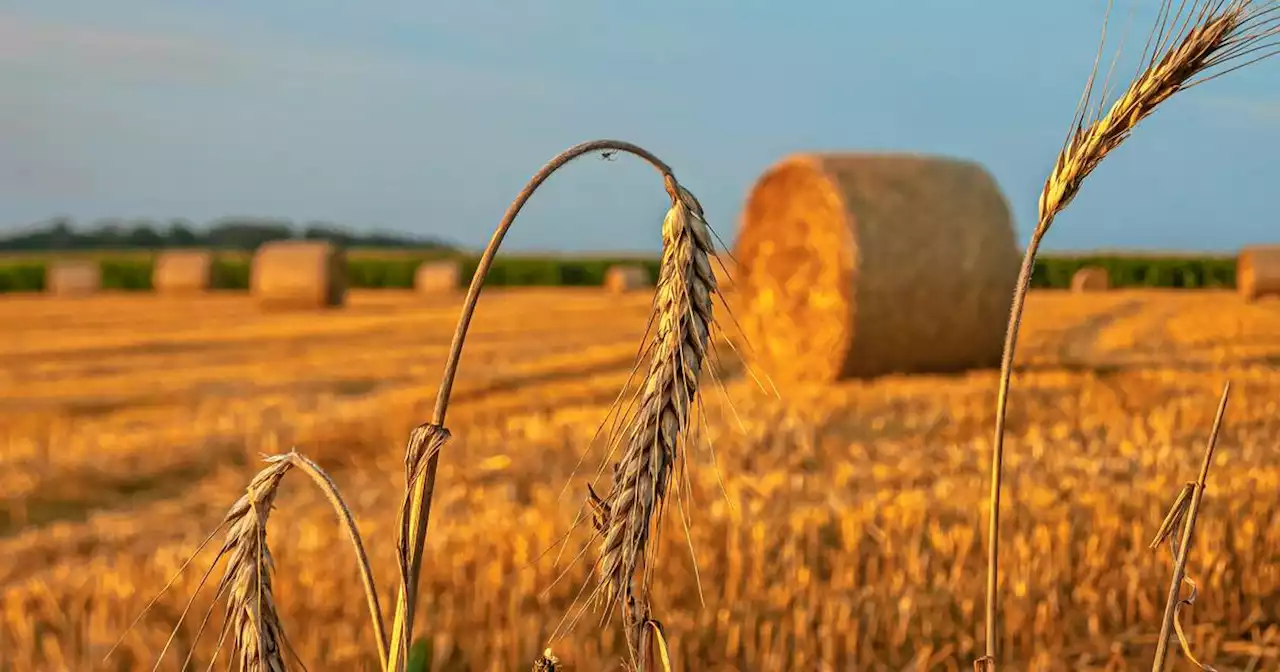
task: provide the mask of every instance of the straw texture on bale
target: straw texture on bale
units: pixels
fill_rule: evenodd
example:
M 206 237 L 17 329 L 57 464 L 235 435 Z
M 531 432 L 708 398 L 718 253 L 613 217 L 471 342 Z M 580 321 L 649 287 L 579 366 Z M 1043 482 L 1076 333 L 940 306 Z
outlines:
M 652 286 L 652 280 L 649 273 L 644 267 L 637 265 L 615 265 L 607 269 L 604 279 L 604 286 L 609 292 L 620 293 L 639 290 Z
M 741 331 L 762 372 L 778 380 L 817 383 L 894 373 L 948 372 L 996 366 L 999 362 L 1020 261 L 1009 206 L 992 177 L 979 164 L 950 158 L 885 154 L 801 154 L 786 158 L 761 176 L 749 195 L 735 248 L 737 309 Z
M 97 261 L 83 260 L 55 260 L 46 267 L 45 284 L 45 292 L 55 296 L 81 296 L 95 293 L 101 289 L 102 278 L 100 265 Z
M 432 294 L 453 293 L 460 287 L 461 277 L 461 264 L 455 260 L 424 261 L 416 268 L 414 278 L 414 288 L 416 292 L 424 294 Z
M 1096 266 L 1091 266 L 1078 269 L 1073 275 L 1071 282 L 1071 290 L 1078 293 L 1083 292 L 1104 292 L 1110 290 L 1110 283 L 1109 272 L 1104 268 Z
M 1267 296 L 1280 296 L 1280 245 L 1250 246 L 1241 250 L 1237 258 L 1237 290 L 1245 300 L 1252 301 Z
M 300 309 L 334 307 L 343 305 L 347 286 L 345 255 L 342 249 L 331 243 L 323 241 L 274 241 L 261 245 L 253 256 L 249 289 L 261 307 L 271 309 Z
M 213 280 L 213 256 L 211 252 L 202 250 L 173 250 L 159 253 L 154 265 L 152 275 L 152 287 L 155 292 L 165 294 L 183 294 L 204 292 L 211 288 Z

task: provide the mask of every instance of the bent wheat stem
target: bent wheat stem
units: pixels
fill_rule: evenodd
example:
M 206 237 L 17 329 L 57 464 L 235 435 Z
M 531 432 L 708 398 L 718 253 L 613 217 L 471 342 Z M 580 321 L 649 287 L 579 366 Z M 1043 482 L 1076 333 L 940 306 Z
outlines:
M 426 529 L 428 525 L 438 466 L 439 448 L 447 434 L 444 425 L 450 396 L 466 336 L 484 283 L 495 256 L 508 230 L 529 198 L 552 174 L 574 159 L 596 151 L 621 152 L 631 154 L 645 160 L 661 173 L 667 185 L 676 185 L 671 168 L 647 150 L 631 143 L 614 140 L 596 140 L 577 145 L 556 156 L 534 175 L 507 210 L 480 258 L 466 295 L 448 355 L 431 422 L 415 431 L 411 437 L 406 453 L 407 480 L 405 527 L 401 538 L 403 580 L 398 595 L 389 646 L 389 669 L 398 672 L 407 664 L 408 645 L 413 629 L 418 584 Z M 674 203 L 679 197 L 679 191 L 670 194 Z M 427 447 L 434 441 L 434 448 Z

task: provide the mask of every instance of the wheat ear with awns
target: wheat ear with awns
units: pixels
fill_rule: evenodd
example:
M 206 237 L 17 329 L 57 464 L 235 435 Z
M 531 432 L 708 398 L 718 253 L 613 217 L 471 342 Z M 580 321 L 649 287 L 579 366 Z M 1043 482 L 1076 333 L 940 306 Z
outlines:
M 219 556 L 231 557 L 217 594 L 226 597 L 228 616 L 223 635 L 232 635 L 233 655 L 243 672 L 282 672 L 286 667 L 281 647 L 287 642 L 273 603 L 271 584 L 272 565 L 265 537 L 268 514 L 282 478 L 292 468 L 306 473 L 332 504 L 353 545 L 365 590 L 381 671 L 402 672 L 407 668 L 424 546 L 441 451 L 451 436 L 444 422 L 466 335 L 488 272 L 507 231 L 528 199 L 548 177 L 573 159 L 595 152 L 628 153 L 643 159 L 659 171 L 672 204 L 663 226 L 664 246 L 658 290 L 653 310 L 659 333 L 651 349 L 653 358 L 644 387 L 645 405 L 625 435 L 629 448 L 618 468 L 620 486 L 609 494 L 609 505 L 627 514 L 611 521 L 606 554 L 610 586 L 623 582 L 645 549 L 650 521 L 659 516 L 671 471 L 679 458 L 677 439 L 686 431 L 708 345 L 712 297 L 717 291 L 710 263 L 713 252 L 711 233 L 698 200 L 677 181 L 668 165 L 640 146 L 617 140 L 597 140 L 577 145 L 553 158 L 528 182 L 506 212 L 479 261 L 461 311 L 444 370 L 431 421 L 411 431 L 405 455 L 405 493 L 400 512 L 401 525 L 397 535 L 399 586 L 393 624 L 388 637 L 371 569 L 358 528 L 336 485 L 319 467 L 296 452 L 271 457 L 221 524 L 231 528 Z M 661 639 L 661 625 L 647 617 L 647 589 L 638 628 Z M 559 662 L 548 648 L 536 664 L 542 670 L 558 669 Z M 630 605 L 640 604 L 634 591 L 626 592 Z M 634 660 L 637 646 L 628 646 Z
M 666 185 L 673 202 L 663 222 L 663 252 L 653 310 L 657 329 L 649 350 L 649 364 L 636 411 L 628 414 L 617 439 L 623 454 L 614 466 L 610 491 L 595 507 L 602 513 L 598 526 L 603 537 L 599 562 L 600 588 L 597 594 L 608 609 L 621 604 L 633 654 L 647 620 L 647 581 L 641 578 L 639 594 L 633 590 L 635 574 L 645 566 L 652 526 L 658 523 L 690 423 L 691 412 L 699 393 L 699 380 L 707 355 L 717 287 L 711 264 L 714 246 L 701 206 L 693 195 L 668 176 Z
M 998 393 L 991 468 L 985 626 L 986 655 L 975 662 L 975 670 L 994 671 L 997 643 L 998 538 L 1004 438 L 1009 388 L 1020 323 L 1039 245 L 1055 220 L 1078 193 L 1085 178 L 1157 107 L 1180 91 L 1274 55 L 1280 48 L 1280 3 L 1275 0 L 1162 0 L 1158 19 L 1140 58 L 1142 69 L 1124 92 L 1103 112 L 1109 93 L 1106 82 L 1095 99 L 1094 88 L 1100 60 L 1095 62 L 1070 131 L 1040 194 L 1038 219 L 1021 267 L 1006 334 Z
M 414 628 L 417 589 L 440 452 L 449 435 L 444 422 L 466 335 L 488 272 L 506 233 L 529 198 L 554 172 L 576 158 L 595 152 L 622 152 L 642 158 L 660 172 L 672 204 L 664 229 L 663 262 L 654 312 L 659 324 L 656 355 L 677 366 L 675 373 L 654 365 L 645 388 L 653 387 L 653 430 L 664 436 L 678 436 L 687 425 L 688 407 L 697 391 L 696 382 L 691 387 L 687 380 L 701 372 L 711 315 L 709 297 L 716 290 L 709 261 L 711 244 L 702 209 L 695 197 L 677 181 L 670 167 L 651 153 L 629 142 L 601 140 L 577 145 L 552 159 L 529 181 L 506 212 L 479 261 L 460 314 L 437 397 L 432 421 L 413 431 L 406 452 L 406 491 L 399 545 L 402 577 L 389 644 L 388 669 L 397 672 L 406 666 L 408 647 Z M 645 519 L 633 519 L 630 524 L 648 523 L 662 499 L 656 485 L 650 487 L 649 506 L 621 502 L 620 508 L 630 507 Z M 677 454 L 671 453 L 667 462 L 651 468 L 654 475 L 669 474 Z M 629 532 L 624 528 L 619 540 L 627 540 Z M 644 488 L 632 491 L 642 497 Z

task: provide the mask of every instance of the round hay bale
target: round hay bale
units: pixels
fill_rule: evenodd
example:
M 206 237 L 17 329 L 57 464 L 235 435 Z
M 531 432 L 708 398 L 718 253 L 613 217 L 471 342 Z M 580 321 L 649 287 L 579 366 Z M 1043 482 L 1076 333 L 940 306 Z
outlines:
M 1071 282 L 1071 291 L 1076 293 L 1089 292 L 1104 292 L 1110 290 L 1110 281 L 1108 269 L 1097 266 L 1089 266 L 1078 269 L 1073 275 Z
M 736 313 L 750 354 L 774 380 L 816 383 L 894 373 L 939 373 L 998 366 L 1021 257 L 1008 205 L 993 178 L 977 163 L 937 157 L 885 154 L 802 154 L 790 156 L 768 170 L 754 185 L 747 202 L 736 246 Z
M 347 285 L 347 272 L 344 250 L 327 241 L 299 241 L 286 240 L 265 243 L 258 248 L 252 259 L 250 275 L 250 292 L 264 309 L 309 309 L 341 306 L 344 302 Z
M 157 255 L 152 274 L 152 286 L 154 291 L 161 294 L 192 294 L 205 292 L 213 286 L 213 254 L 205 250 L 168 250 Z
M 414 288 L 417 293 L 430 295 L 453 293 L 459 289 L 461 281 L 461 265 L 456 259 L 425 261 L 417 266 L 414 276 Z
M 97 293 L 102 287 L 101 265 L 95 260 L 64 260 L 53 260 L 46 266 L 45 277 L 45 292 L 58 297 L 83 296 Z
M 613 293 L 621 293 L 640 290 L 652 286 L 652 280 L 647 269 L 639 265 L 615 265 L 608 268 L 605 275 L 603 284 L 606 290 Z
M 1241 250 L 1237 257 L 1237 291 L 1247 301 L 1253 301 L 1266 296 L 1280 296 L 1280 245 L 1260 245 L 1247 247 Z

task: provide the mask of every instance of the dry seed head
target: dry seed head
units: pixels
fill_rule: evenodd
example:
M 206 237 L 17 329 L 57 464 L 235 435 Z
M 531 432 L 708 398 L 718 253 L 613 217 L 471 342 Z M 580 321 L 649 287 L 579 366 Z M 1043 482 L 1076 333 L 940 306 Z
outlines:
M 266 524 L 281 480 L 291 466 L 287 455 L 268 458 L 269 465 L 256 475 L 241 498 L 231 508 L 223 521 L 228 527 L 226 539 L 218 557 L 227 556 L 227 566 L 218 587 L 218 594 L 226 594 L 227 620 L 223 627 L 224 635 L 229 629 L 232 640 L 232 656 L 241 672 L 283 672 L 285 668 L 281 647 L 285 640 L 273 597 L 272 578 L 274 566 L 266 540 Z
M 657 326 L 649 351 L 650 362 L 636 412 L 629 414 L 621 432 L 622 456 L 614 468 L 610 492 L 594 509 L 605 514 L 600 526 L 604 528 L 600 562 L 601 597 L 609 607 L 630 594 L 632 579 L 646 552 L 651 526 L 657 522 L 681 448 L 681 441 L 690 426 L 690 412 L 699 392 L 699 378 L 707 353 L 710 329 L 713 322 L 713 298 L 717 291 L 710 260 L 713 250 L 711 235 L 700 205 L 690 192 L 668 178 L 668 190 L 674 201 L 665 218 L 663 228 L 664 247 L 652 317 Z
M 1276 45 L 1278 3 L 1270 1 L 1238 0 L 1195 0 L 1190 7 L 1182 0 L 1174 11 L 1171 0 L 1163 0 L 1162 19 L 1155 33 L 1160 37 L 1148 65 L 1103 115 L 1086 124 L 1085 114 L 1092 89 L 1092 78 L 1074 128 L 1043 188 L 1039 201 L 1040 220 L 1045 222 L 1067 207 L 1078 192 L 1083 181 L 1109 153 L 1125 140 L 1140 121 L 1152 114 L 1158 106 L 1176 93 L 1211 77 L 1200 78 L 1206 71 L 1260 51 L 1268 52 L 1259 57 L 1271 55 Z

